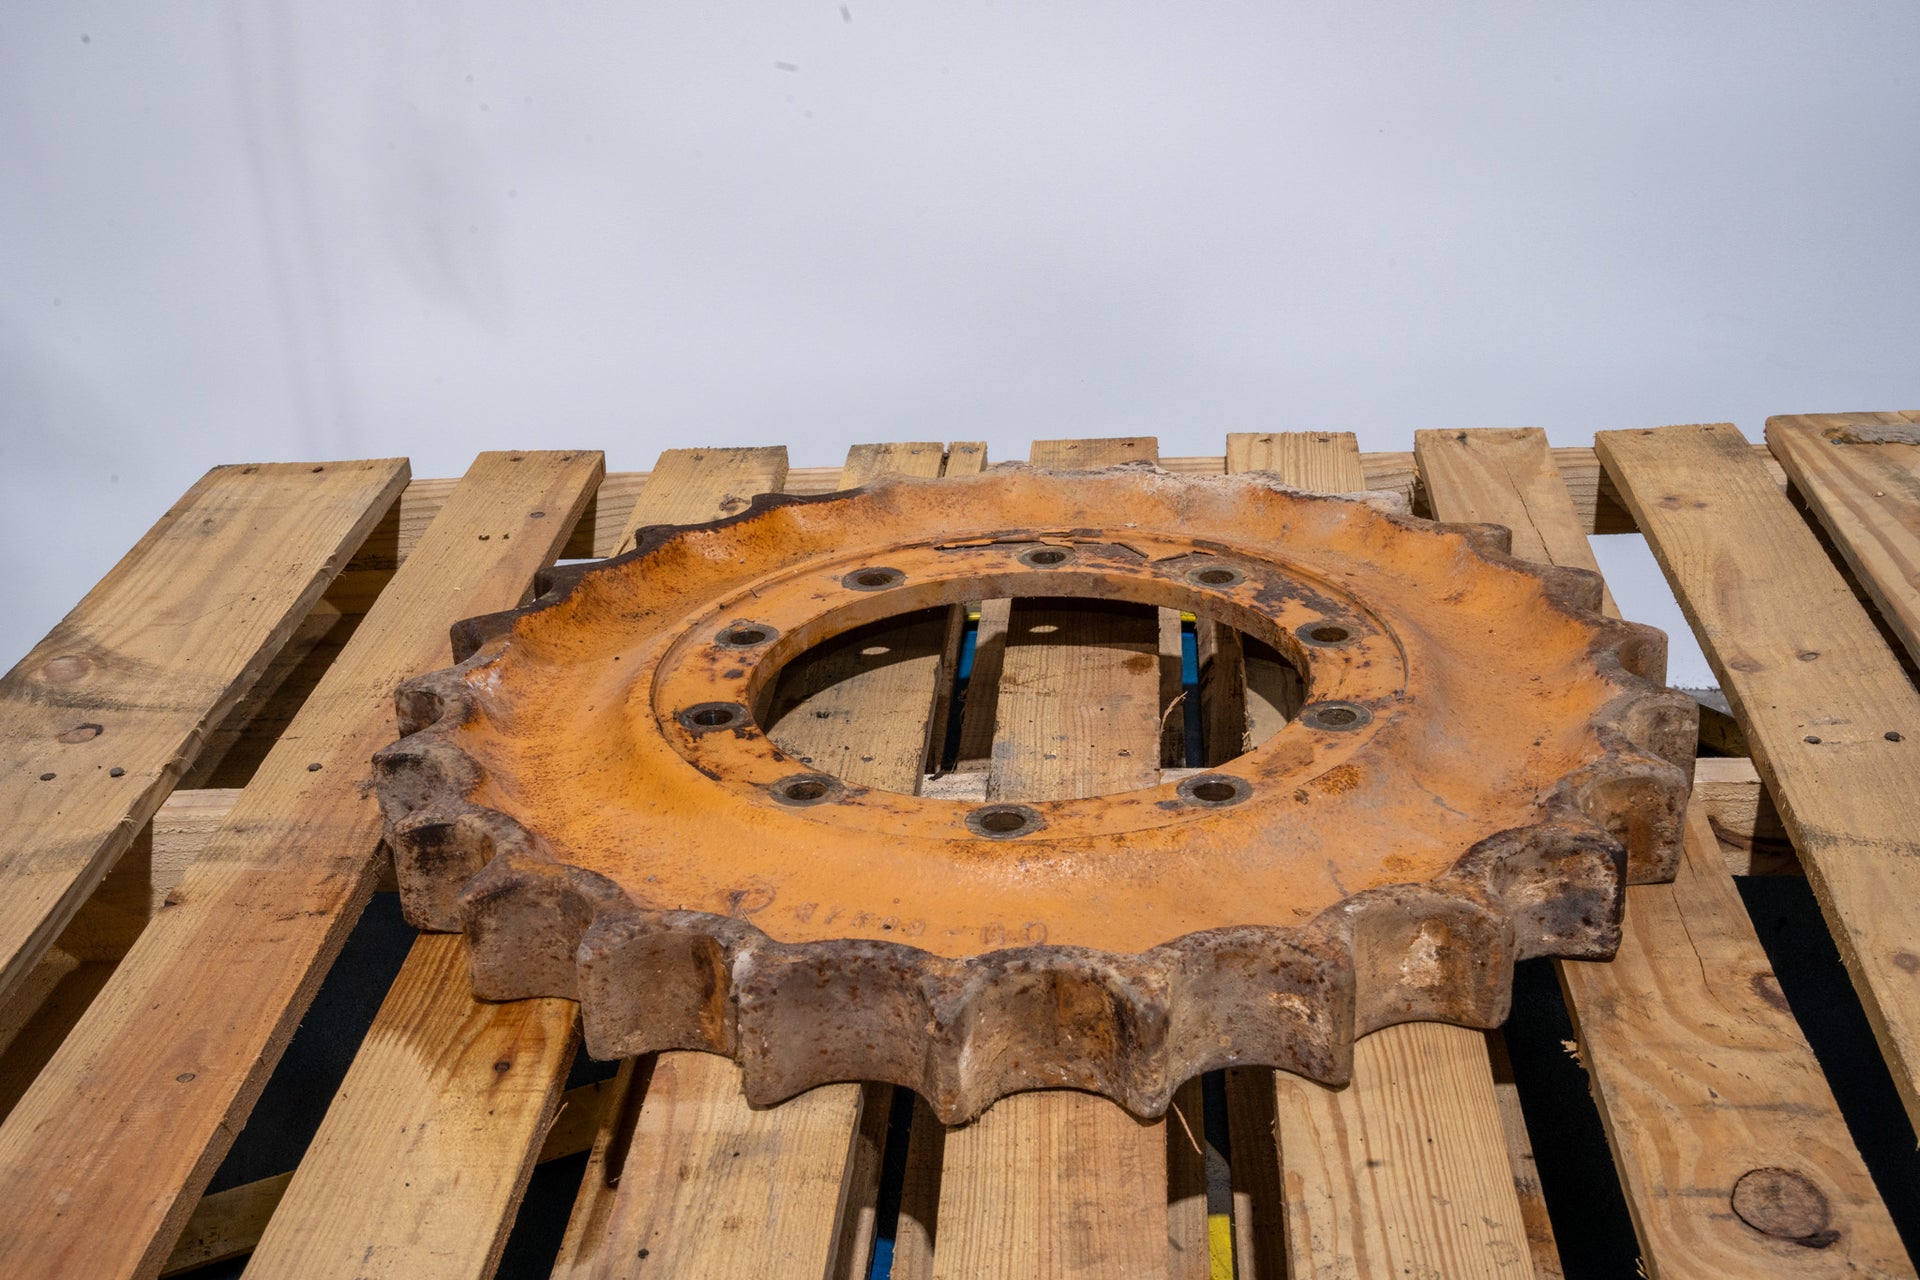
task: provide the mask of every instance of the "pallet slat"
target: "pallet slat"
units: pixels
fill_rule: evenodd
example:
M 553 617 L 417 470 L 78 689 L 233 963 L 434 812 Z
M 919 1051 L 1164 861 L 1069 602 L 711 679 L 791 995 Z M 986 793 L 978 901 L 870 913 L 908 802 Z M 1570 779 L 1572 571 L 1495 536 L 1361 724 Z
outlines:
M 1635 886 L 1629 891 L 1628 934 L 1613 962 L 1568 962 L 1562 972 L 1581 1046 L 1652 1277 L 1724 1280 L 1781 1276 L 1912 1276 L 1915 1272 L 1815 1059 L 1785 1001 L 1698 803 L 1689 810 L 1684 861 L 1673 885 Z M 1793 1188 L 1810 1187 L 1825 1206 L 1824 1236 L 1803 1244 L 1799 1218 L 1782 1217 L 1768 1235 L 1729 1212 L 1735 1186 L 1750 1172 L 1782 1169 Z
M 933 1275 L 940 1278 L 1166 1276 L 1169 1265 L 1167 1134 L 1164 1122 L 1143 1124 L 1106 1099 L 1074 1092 L 1051 1091 L 1003 1097 L 975 1123 L 946 1132 Z M 1160 664 L 1137 661 L 1160 650 L 1155 616 L 1019 601 L 1010 610 L 988 784 L 989 794 L 1044 799 L 1126 790 L 1158 782 L 1160 751 Z M 1098 441 L 1041 441 L 1032 445 L 1031 461 L 1047 467 L 1098 467 L 1155 455 L 1150 437 Z M 1056 626 L 1045 644 L 1021 643 L 1034 626 Z M 1185 1251 L 1205 1249 L 1204 1220 L 1200 1240 L 1175 1242 Z M 1080 648 L 1076 640 L 1097 641 L 1101 648 Z
M 367 759 L 393 735 L 392 690 L 402 678 L 448 661 L 447 627 L 459 616 L 518 604 L 533 574 L 557 549 L 602 471 L 598 453 L 483 454 L 242 795 L 206 853 L 194 865 L 0 1131 L 0 1275 L 110 1277 L 155 1274 L 249 1109 L 373 885 L 381 819 L 363 786 Z
M 616 1186 L 600 1205 L 599 1188 L 584 1187 L 575 1214 L 585 1210 L 603 1224 L 580 1261 L 563 1256 L 554 1276 L 584 1275 L 599 1280 L 654 1274 L 689 1278 L 826 1274 L 837 1236 L 838 1214 L 856 1147 L 862 1092 L 860 1085 L 832 1085 L 814 1089 L 774 1108 L 754 1109 L 743 1103 L 739 1066 L 729 1059 L 706 1053 L 660 1053 L 638 1104 Z
M 1826 527 L 1840 551 L 1914 661 L 1920 663 L 1920 410 L 1900 413 L 1806 415 L 1768 418 L 1765 438 L 1795 486 Z
M 1364 1276 L 1389 1268 L 1437 1268 L 1444 1275 L 1518 1277 L 1532 1274 L 1524 1214 L 1520 1207 L 1484 1039 L 1478 1031 L 1410 1023 L 1376 1031 L 1356 1044 L 1353 1084 L 1334 1091 L 1291 1074 L 1272 1073 L 1290 1274 L 1298 1278 Z M 1238 457 L 1301 487 L 1327 492 L 1356 492 L 1368 483 L 1351 433 L 1311 432 L 1229 438 L 1230 466 Z
M 1905 1261 L 1889 1220 L 1810 1050 L 1788 1010 L 1706 822 L 1705 806 L 1695 802 L 1684 863 L 1674 883 L 1629 886 L 1621 949 L 1611 962 L 1560 962 L 1558 969 L 1649 1272 L 1658 1277 L 1744 1278 L 1780 1275 L 1898 1274 Z M 1419 432 L 1415 447 L 1436 513 L 1441 519 L 1498 523 L 1513 529 L 1515 556 L 1599 571 L 1556 475 L 1543 432 L 1523 431 Z M 1841 1241 L 1819 1251 L 1767 1237 L 1728 1213 L 1734 1183 L 1749 1170 L 1786 1164 L 1811 1182 L 1833 1207 Z
M 1751 744 L 1754 762 L 1781 812 L 1912 1122 L 1920 1127 L 1920 942 L 1920 845 L 1914 834 L 1911 806 L 1915 776 L 1920 776 L 1920 698 L 1840 574 L 1736 428 L 1722 424 L 1599 433 L 1596 448 L 1637 517 Z
M 415 941 L 299 1168 L 248 1264 L 249 1274 L 359 1277 L 437 1275 L 490 1275 L 498 1261 L 577 1043 L 577 1005 L 560 999 L 485 1004 L 471 997 L 464 938 L 424 934 Z M 566 538 L 571 529 L 556 528 L 548 536 Z
M 1347 1279 L 1392 1275 L 1511 1278 L 1534 1275 L 1483 1038 L 1478 1031 L 1433 1023 L 1410 1023 L 1366 1036 L 1356 1043 L 1353 1083 L 1339 1093 L 1281 1073 L 1277 1082 L 1277 1126 L 1286 1185 L 1290 1276 Z
M 198 1203 L 160 1274 L 164 1277 L 253 1252 L 293 1178 L 293 1173 L 282 1173 L 208 1194 Z M 540 1145 L 536 1163 L 545 1163 L 590 1151 L 598 1130 L 603 1100 L 613 1085 L 609 1080 L 578 1086 L 562 1095 L 551 1127 Z
M 196 756 L 206 736 L 242 697 L 403 487 L 409 474 L 403 458 L 329 464 L 272 464 L 218 467 L 207 473 L 0 683 L 0 818 L 8 837 L 0 856 L 0 1006 L 6 1003 Z
M 1230 433 L 1227 438 L 1226 474 L 1260 471 L 1270 472 L 1290 486 L 1325 493 L 1349 493 L 1367 490 L 1369 480 L 1354 432 L 1280 431 L 1261 433 Z
M 576 1046 L 573 1002 L 535 999 L 482 1007 L 470 997 L 466 941 L 460 935 L 420 935 L 247 1266 L 248 1275 L 362 1278 L 491 1276 L 546 1130 L 555 1117 L 560 1085 Z

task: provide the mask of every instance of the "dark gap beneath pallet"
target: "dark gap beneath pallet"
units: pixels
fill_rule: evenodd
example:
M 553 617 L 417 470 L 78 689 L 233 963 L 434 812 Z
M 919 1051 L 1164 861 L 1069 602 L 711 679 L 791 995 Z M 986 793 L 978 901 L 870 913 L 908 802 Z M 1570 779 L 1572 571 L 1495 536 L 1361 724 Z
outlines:
M 1222 1215 L 1230 1217 L 1232 1212 L 1232 1190 L 1231 1165 L 1233 1154 L 1230 1136 L 1228 1104 L 1224 1070 L 1213 1070 L 1202 1075 L 1203 1119 L 1203 1138 L 1206 1181 L 1206 1203 L 1209 1218 Z
M 978 604 L 967 605 L 968 614 L 960 646 L 945 727 L 944 741 L 940 745 L 936 773 L 941 774 L 951 773 L 957 768 L 962 739 L 968 691 L 973 671 L 979 628 Z
M 566 1090 L 610 1080 L 618 1073 L 620 1061 L 616 1059 L 604 1061 L 592 1058 L 587 1052 L 583 1044 L 577 1052 L 563 1086 Z
M 890 1280 L 915 1107 L 923 1105 L 911 1090 L 895 1087 L 889 1116 L 876 1201 L 873 1253 L 866 1271 L 869 1280 Z
M 503 1251 L 495 1280 L 542 1280 L 551 1275 L 561 1247 L 570 1215 L 588 1166 L 589 1154 L 582 1152 L 536 1166 Z
M 1203 735 L 1203 713 L 1199 675 L 1197 623 L 1192 619 L 1183 618 L 1181 628 L 1181 677 L 1183 720 L 1183 756 L 1180 764 L 1189 767 L 1204 767 L 1207 763 Z
M 1515 965 L 1512 1013 L 1503 1031 L 1522 1110 L 1534 1148 L 1536 1169 L 1567 1280 L 1610 1280 L 1638 1275 L 1639 1246 L 1586 1072 L 1571 1050 L 1576 1036 L 1550 959 L 1534 959 Z
M 1909 1254 L 1920 1257 L 1920 1153 L 1896 1088 L 1808 881 L 1802 876 L 1735 877 L 1736 883 L 1788 1005 L 1811 1046 L 1855 1142 Z

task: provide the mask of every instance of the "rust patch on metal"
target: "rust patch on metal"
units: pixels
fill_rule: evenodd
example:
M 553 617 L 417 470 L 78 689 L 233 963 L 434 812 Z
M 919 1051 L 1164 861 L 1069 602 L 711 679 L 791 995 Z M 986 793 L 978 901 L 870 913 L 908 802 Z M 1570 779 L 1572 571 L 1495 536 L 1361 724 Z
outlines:
M 397 694 L 403 738 L 376 756 L 375 771 L 407 917 L 419 927 L 469 933 L 476 991 L 485 998 L 556 996 L 581 1000 L 589 1049 L 600 1057 L 696 1048 L 737 1057 L 750 1100 L 767 1104 L 829 1080 L 883 1080 L 917 1090 L 951 1124 L 1020 1089 L 1073 1086 L 1157 1116 L 1183 1081 L 1213 1067 L 1266 1063 L 1336 1085 L 1349 1077 L 1354 1036 L 1410 1019 L 1493 1026 L 1506 1017 L 1514 962 L 1539 954 L 1602 959 L 1617 947 L 1625 882 L 1670 879 L 1677 862 L 1694 738 L 1692 700 L 1661 687 L 1664 636 L 1597 614 L 1594 578 L 1510 559 L 1504 529 L 1440 525 L 1246 476 L 1194 478 L 1133 466 L 1074 474 L 1019 467 L 936 481 L 903 480 L 807 499 L 768 495 L 714 524 L 641 530 L 635 551 L 599 565 L 556 569 L 533 605 L 456 626 L 457 666 L 408 681 Z M 1089 597 L 1195 611 L 1278 649 L 1305 676 L 1307 707 L 1263 745 L 1198 777 L 1090 799 L 981 804 L 847 786 L 784 754 L 761 729 L 779 670 L 809 648 L 880 619 L 985 597 Z

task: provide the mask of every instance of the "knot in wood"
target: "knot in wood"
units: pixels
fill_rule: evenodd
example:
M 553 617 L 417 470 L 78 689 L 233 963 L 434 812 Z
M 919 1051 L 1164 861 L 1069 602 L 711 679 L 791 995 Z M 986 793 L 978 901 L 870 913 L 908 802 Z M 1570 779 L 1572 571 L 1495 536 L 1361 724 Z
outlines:
M 1751 1169 L 1736 1182 L 1731 1197 L 1731 1207 L 1744 1223 L 1768 1236 L 1815 1248 L 1824 1248 L 1839 1239 L 1839 1233 L 1830 1229 L 1831 1208 L 1825 1194 L 1804 1174 L 1777 1166 Z

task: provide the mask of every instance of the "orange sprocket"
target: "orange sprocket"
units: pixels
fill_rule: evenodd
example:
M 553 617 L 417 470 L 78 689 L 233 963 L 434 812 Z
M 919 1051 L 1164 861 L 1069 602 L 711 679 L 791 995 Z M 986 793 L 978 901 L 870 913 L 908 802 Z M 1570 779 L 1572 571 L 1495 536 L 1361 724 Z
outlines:
M 403 738 L 375 759 L 406 914 L 420 928 L 469 932 L 478 995 L 578 998 L 595 1056 L 697 1048 L 738 1058 L 751 1100 L 770 1103 L 829 1080 L 878 1079 L 915 1089 L 951 1124 L 1020 1089 L 1082 1087 L 1151 1117 L 1191 1075 L 1228 1064 L 1269 1064 L 1333 1084 L 1348 1077 L 1354 1036 L 1407 1020 L 1494 1026 L 1507 1015 L 1514 961 L 1531 956 L 1606 957 L 1617 947 L 1625 882 L 1670 879 L 1677 862 L 1696 726 L 1692 701 L 1664 687 L 1665 635 L 1600 615 L 1597 576 L 1512 560 L 1501 528 L 1436 524 L 1278 485 L 1271 476 L 1184 477 L 1135 466 L 1074 474 L 1014 466 L 942 481 L 899 480 L 815 498 L 769 496 L 715 524 L 645 529 L 631 554 L 559 572 L 535 604 L 456 627 L 457 666 L 409 681 L 398 693 Z M 1120 795 L 1011 804 L 934 799 L 853 786 L 788 757 L 760 728 L 780 668 L 806 650 L 852 628 L 915 610 L 984 598 L 1096 597 L 1188 610 L 1264 639 L 1304 673 L 1307 700 L 1296 718 L 1251 752 L 1199 775 Z

